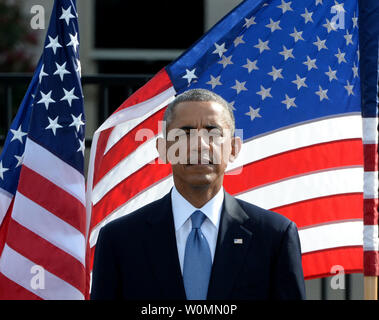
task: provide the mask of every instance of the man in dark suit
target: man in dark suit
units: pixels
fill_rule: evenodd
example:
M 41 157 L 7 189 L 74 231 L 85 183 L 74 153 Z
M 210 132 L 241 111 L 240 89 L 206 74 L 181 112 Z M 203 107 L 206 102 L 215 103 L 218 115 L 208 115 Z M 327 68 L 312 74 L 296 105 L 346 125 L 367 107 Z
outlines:
M 94 262 L 91 299 L 173 300 L 270 299 L 305 299 L 305 293 L 300 244 L 296 225 L 285 217 L 234 198 L 223 190 L 222 183 L 227 164 L 236 158 L 241 147 L 241 140 L 234 136 L 235 127 L 233 114 L 226 101 L 208 90 L 194 89 L 181 94 L 167 108 L 164 118 L 166 122 L 164 137 L 157 140 L 157 147 L 161 158 L 171 162 L 174 184 L 170 193 L 130 214 L 111 222 L 101 229 L 97 243 Z

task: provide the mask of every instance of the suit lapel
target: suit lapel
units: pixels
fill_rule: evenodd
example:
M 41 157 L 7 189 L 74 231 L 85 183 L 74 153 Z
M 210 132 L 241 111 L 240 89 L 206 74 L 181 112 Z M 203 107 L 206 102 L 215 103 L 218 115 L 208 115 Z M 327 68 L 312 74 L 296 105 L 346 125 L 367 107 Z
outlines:
M 218 236 L 215 254 L 208 292 L 208 300 L 220 300 L 228 298 L 233 286 L 237 274 L 242 265 L 248 249 L 252 235 L 249 217 L 234 198 L 225 192 L 225 196 Z
M 166 298 L 173 299 L 178 299 L 182 300 L 186 299 L 185 291 L 180 266 L 176 242 L 175 230 L 172 211 L 171 200 L 171 193 L 169 193 L 158 202 L 157 201 L 156 210 L 152 209 L 151 214 L 148 220 L 149 235 L 146 239 L 146 247 L 151 260 L 151 267 L 157 281 L 161 287 L 162 291 L 166 293 Z

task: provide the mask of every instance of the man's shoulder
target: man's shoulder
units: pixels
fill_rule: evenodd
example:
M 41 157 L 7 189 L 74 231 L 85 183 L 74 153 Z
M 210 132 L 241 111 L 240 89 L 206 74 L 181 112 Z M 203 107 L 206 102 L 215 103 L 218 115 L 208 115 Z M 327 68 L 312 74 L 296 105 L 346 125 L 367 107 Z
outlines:
M 290 219 L 279 213 L 262 208 L 251 203 L 240 199 L 234 198 L 249 217 L 252 221 L 261 225 L 267 228 L 272 228 L 278 230 L 283 230 L 287 229 L 290 224 L 294 222 L 290 220 Z

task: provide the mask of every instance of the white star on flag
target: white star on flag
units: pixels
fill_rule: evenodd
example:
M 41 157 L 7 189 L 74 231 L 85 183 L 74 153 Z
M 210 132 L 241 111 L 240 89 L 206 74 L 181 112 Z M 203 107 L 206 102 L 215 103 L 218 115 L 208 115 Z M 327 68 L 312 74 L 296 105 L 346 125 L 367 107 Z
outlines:
M 208 85 L 209 83 L 212 87 L 213 90 L 217 85 L 222 85 L 222 83 L 220 81 L 221 76 L 220 75 L 217 77 L 212 76 L 214 75 L 210 75 L 211 78 L 210 81 L 207 82 Z
M 256 64 L 257 64 L 257 60 L 251 61 L 247 58 L 246 61 L 247 59 L 247 64 L 246 64 L 241 67 L 243 67 L 248 69 L 248 73 L 249 73 L 253 70 L 259 70 L 259 69 Z
M 337 57 L 339 65 L 340 63 L 341 65 L 341 61 L 342 62 L 348 63 L 347 62 L 345 59 L 345 53 L 341 52 L 339 47 L 338 49 L 338 53 L 334 55 Z
M 10 169 L 8 168 L 3 167 L 2 161 L 0 161 L 0 179 L 4 180 L 2 179 L 4 179 L 4 175 L 3 174 Z
M 252 25 L 256 24 L 255 19 L 255 18 L 253 15 L 252 17 L 248 19 L 246 17 L 245 20 L 245 24 L 243 25 L 245 28 L 249 28 Z
M 223 55 L 221 59 L 222 60 L 217 63 L 224 65 L 223 66 L 223 68 L 225 68 L 229 65 L 233 64 L 232 60 L 231 62 L 232 55 L 231 55 L 227 57 Z
M 232 87 L 231 88 L 236 90 L 238 95 L 241 91 L 247 91 L 247 88 L 246 90 L 245 85 L 246 81 L 242 82 L 240 82 L 237 80 L 235 80 L 236 84 Z
M 334 9 L 338 12 L 346 12 L 343 6 L 343 3 L 341 3 L 341 4 L 336 1 L 335 0 L 335 5 L 331 7 Z
M 82 114 L 78 114 L 80 115 L 77 117 L 76 117 L 72 114 L 71 114 L 73 121 L 69 126 L 70 127 L 75 126 L 78 133 L 80 129 L 80 127 L 84 125 L 84 123 L 81 118 L 82 118 Z
M 61 48 L 62 47 L 58 41 L 58 36 L 57 36 L 54 38 L 53 38 L 49 35 L 48 37 L 50 42 L 49 43 L 45 48 L 52 48 L 53 52 L 54 52 L 55 55 L 56 53 L 57 48 Z
M 297 32 L 296 27 L 294 27 L 294 32 L 289 35 L 292 36 L 294 38 L 295 42 L 295 44 L 298 40 L 302 40 L 304 41 L 303 37 L 302 36 L 303 31 L 298 31 Z
M 307 8 L 305 8 L 305 13 L 301 14 L 301 15 L 305 20 L 305 22 L 303 23 L 307 24 L 308 22 L 312 22 L 313 24 L 313 22 L 312 18 L 313 12 L 308 12 Z
M 65 20 L 67 25 L 69 25 L 69 23 L 70 19 L 75 18 L 75 16 L 71 14 L 71 6 L 70 6 L 65 10 L 62 6 L 62 14 L 59 19 L 63 19 Z
M 346 89 L 349 96 L 352 95 L 354 95 L 353 90 L 353 85 L 350 85 L 349 81 L 347 79 L 347 85 L 343 87 Z
M 259 50 L 261 54 L 264 50 L 270 50 L 270 48 L 268 46 L 269 40 L 268 40 L 264 42 L 259 38 L 258 40 L 258 44 L 253 47 L 260 49 Z
M 17 163 L 15 168 L 16 168 L 22 165 L 24 158 L 25 152 L 20 156 L 14 155 L 14 156 L 18 162 L 19 163 Z
M 287 110 L 291 107 L 297 107 L 295 103 L 294 104 L 295 98 L 294 96 L 294 98 L 290 98 L 286 93 L 285 95 L 286 99 L 281 102 L 286 105 Z
M 83 157 L 84 156 L 85 148 L 85 141 L 84 139 L 82 140 L 79 139 L 79 143 L 80 145 L 77 151 L 78 152 L 82 152 Z
M 44 72 L 44 64 L 42 64 L 41 69 L 39 75 L 39 82 L 40 84 L 44 76 L 48 76 L 48 74 Z
M 75 70 L 77 73 L 78 71 L 80 78 L 81 76 L 81 63 L 79 59 L 76 59 L 77 66 Z
M 327 39 L 323 40 L 321 40 L 317 35 L 317 41 L 312 43 L 316 46 L 317 46 L 319 52 L 322 49 L 328 49 L 325 44 L 326 40 Z
M 61 80 L 62 81 L 63 81 L 64 75 L 67 74 L 71 74 L 65 67 L 67 62 L 65 62 L 61 65 L 59 65 L 56 61 L 55 63 L 57 68 L 53 75 L 59 75 Z
M 276 30 L 281 30 L 283 29 L 279 26 L 280 20 L 276 21 L 273 21 L 270 17 L 270 24 L 268 24 L 265 26 L 271 30 L 271 32 L 274 32 Z
M 330 20 L 326 19 L 326 23 L 324 25 L 323 23 L 323 28 L 324 26 L 327 30 L 328 34 L 332 31 L 336 31 L 336 27 L 334 23 L 329 21 Z
M 332 70 L 329 65 L 328 68 L 329 69 L 327 73 L 326 71 L 325 73 L 329 78 L 330 83 L 333 79 L 338 80 L 336 76 L 336 74 L 337 70 Z
M 21 124 L 17 130 L 11 129 L 10 130 L 13 134 L 13 136 L 11 140 L 11 142 L 15 140 L 17 140 L 21 142 L 22 144 L 23 142 L 22 137 L 28 134 L 26 132 L 22 132 L 21 128 Z
M 283 69 L 276 69 L 273 65 L 272 67 L 272 71 L 268 73 L 269 75 L 273 77 L 273 81 L 275 81 L 279 78 L 283 79 L 283 77 L 281 73 Z
M 190 71 L 191 70 L 186 69 L 186 75 L 185 75 L 181 78 L 187 79 L 189 85 L 193 79 L 197 79 L 198 78 L 195 74 L 196 67 L 195 69 L 194 67 L 194 69 Z
M 50 103 L 56 103 L 54 102 L 56 101 L 51 98 L 52 90 L 51 90 L 46 94 L 41 91 L 40 90 L 41 96 L 42 97 L 37 103 L 37 104 L 42 103 L 44 103 L 47 111 Z
M 328 89 L 323 90 L 321 86 L 319 86 L 319 91 L 314 92 L 320 97 L 320 101 L 325 100 L 323 99 L 328 99 L 327 93 Z
M 344 37 L 346 41 L 346 45 L 353 44 L 352 37 L 354 35 L 350 34 L 349 33 L 347 29 L 346 31 L 346 35 L 345 33 Z
M 354 62 L 352 69 L 353 71 L 353 75 L 354 79 L 355 77 L 359 77 L 358 72 L 358 68 Z
M 249 107 L 250 111 L 244 114 L 250 116 L 250 120 L 252 121 L 256 118 L 261 118 L 263 117 L 259 114 L 260 108 L 255 109 L 250 106 Z
M 71 41 L 68 44 L 67 42 L 67 46 L 73 46 L 74 51 L 76 54 L 77 50 L 78 45 L 79 47 L 79 42 L 77 36 L 78 38 L 78 33 L 75 33 L 75 35 L 69 34 L 70 38 Z
M 316 65 L 316 59 L 310 59 L 309 55 L 308 57 L 307 55 L 307 61 L 303 62 L 303 64 L 307 65 L 308 69 L 308 71 L 312 70 L 313 68 L 318 69 Z
M 266 88 L 268 89 L 264 88 L 261 84 L 260 87 L 261 90 L 257 92 L 256 93 L 261 96 L 262 100 L 263 100 L 267 97 L 271 97 L 272 99 L 272 95 L 270 93 L 271 88 Z
M 214 44 L 216 48 L 212 53 L 214 54 L 218 54 L 220 58 L 223 56 L 224 52 L 228 51 L 227 50 L 225 47 L 225 43 L 223 43 L 220 45 L 219 45 L 216 43 Z
M 59 128 L 62 128 L 62 126 L 58 124 L 58 119 L 59 117 L 58 116 L 53 120 L 48 117 L 49 125 L 45 128 L 46 130 L 51 129 L 55 137 L 56 134 L 56 130 Z
M 294 56 L 292 52 L 293 51 L 293 47 L 292 49 L 287 49 L 283 44 L 283 51 L 279 52 L 279 54 L 283 55 L 285 60 L 287 60 L 289 58 L 294 58 Z
M 306 78 L 307 77 L 301 78 L 297 73 L 296 76 L 296 80 L 293 80 L 292 83 L 296 84 L 298 90 L 302 87 L 308 87 L 305 82 Z
M 283 15 L 286 11 L 292 11 L 294 10 L 290 7 L 291 3 L 292 2 L 287 2 L 287 3 L 283 0 L 281 1 L 281 5 L 279 5 L 276 7 L 282 9 L 282 11 Z
M 75 87 L 74 87 L 69 91 L 64 88 L 63 87 L 64 93 L 64 97 L 59 101 L 63 101 L 66 100 L 71 108 L 72 104 L 72 100 L 79 99 L 78 97 L 74 95 L 74 93 Z
M 243 37 L 243 35 L 242 35 L 238 37 L 236 37 L 236 38 L 233 43 L 234 43 L 235 48 L 236 47 L 240 44 L 244 44 L 246 42 L 242 39 Z

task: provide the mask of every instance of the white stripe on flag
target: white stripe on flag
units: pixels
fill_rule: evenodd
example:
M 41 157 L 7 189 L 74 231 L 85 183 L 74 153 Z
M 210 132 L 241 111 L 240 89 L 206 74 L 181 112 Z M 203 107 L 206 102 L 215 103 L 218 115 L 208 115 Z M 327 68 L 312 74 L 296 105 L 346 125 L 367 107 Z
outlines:
M 265 158 L 274 155 L 312 145 L 333 141 L 357 138 L 362 138 L 361 115 L 352 114 L 354 115 L 330 118 L 303 124 L 278 131 L 256 138 L 244 143 L 240 153 L 235 162 L 228 164 L 227 171 L 240 167 L 245 164 Z
M 359 167 L 349 167 L 333 170 L 321 171 L 309 174 L 298 176 L 256 188 L 237 195 L 236 198 L 249 202 L 266 209 L 274 208 L 293 203 L 305 200 L 327 196 L 331 195 L 363 192 L 363 168 Z
M 150 110 L 145 114 L 137 118 L 132 119 L 128 121 L 121 123 L 114 127 L 108 139 L 106 148 L 103 154 L 105 154 L 124 136 L 134 128 L 149 117 L 169 104 L 174 98 L 174 96 L 169 96 L 173 93 L 172 90 L 169 90 L 164 97 L 167 98 L 161 102 L 162 101 L 157 101 L 153 100 L 149 102 L 153 107 L 157 103 L 159 104 Z M 126 112 L 130 113 L 129 108 L 124 109 L 118 113 Z M 140 107 L 142 105 L 137 105 Z
M 378 118 L 376 117 L 374 118 L 362 118 L 363 120 L 363 143 L 366 144 L 377 144 L 378 142 Z
M 147 100 L 132 106 L 123 109 L 116 113 L 114 113 L 95 131 L 100 133 L 102 131 L 107 129 L 118 125 L 131 120 L 141 118 L 146 114 L 154 110 L 157 111 L 164 107 L 174 99 L 176 92 L 173 86 L 166 90 Z
M 338 247 L 351 246 L 359 246 L 363 245 L 363 224 L 362 220 L 350 221 L 344 221 L 322 225 L 314 226 L 307 228 L 299 229 L 299 234 L 301 245 L 301 249 L 302 253 L 310 252 Z
M 142 144 L 133 152 L 121 161 L 108 172 L 95 187 L 93 190 L 92 197 L 93 205 L 95 205 L 111 190 L 121 182 L 135 172 L 144 166 L 158 157 L 158 153 L 156 149 L 156 137 L 154 137 Z
M 75 258 L 85 266 L 85 239 L 82 233 L 75 228 L 26 197 L 17 191 L 15 198 L 12 214 L 12 218 L 17 222 L 46 240 Z
M 379 188 L 378 179 L 378 171 L 368 171 L 364 172 L 364 198 L 367 199 L 373 199 L 378 198 L 378 186 Z
M 13 198 L 13 195 L 1 188 L 0 189 L 0 227 L 2 223 L 2 222 L 11 203 Z
M 59 187 L 79 200 L 84 205 L 86 204 L 85 199 L 85 180 L 82 174 L 74 168 L 54 155 L 50 152 L 33 141 L 27 138 L 25 149 L 25 156 L 23 164 Z
M 46 300 L 52 299 L 53 300 L 73 300 L 78 299 L 83 300 L 84 298 L 83 294 L 77 289 L 53 274 L 43 269 L 36 270 L 37 265 L 14 250 L 7 245 L 5 245 L 0 262 L 0 272 L 5 276 L 19 285 L 25 288 L 25 289 Z M 43 282 L 36 283 L 37 270 L 41 272 L 37 275 L 42 277 L 38 279 Z
M 170 175 L 165 178 L 157 183 L 144 190 L 139 194 L 134 197 L 118 208 L 112 213 L 108 214 L 106 218 L 93 228 L 90 237 L 90 246 L 92 247 L 96 244 L 99 231 L 104 225 L 117 218 L 121 217 L 138 209 L 145 205 L 150 203 L 161 198 L 168 193 L 174 184 L 173 182 L 172 175 Z
M 378 251 L 379 249 L 378 240 L 379 242 L 378 235 L 378 225 L 364 225 L 363 233 L 364 241 L 364 250 L 367 251 Z

